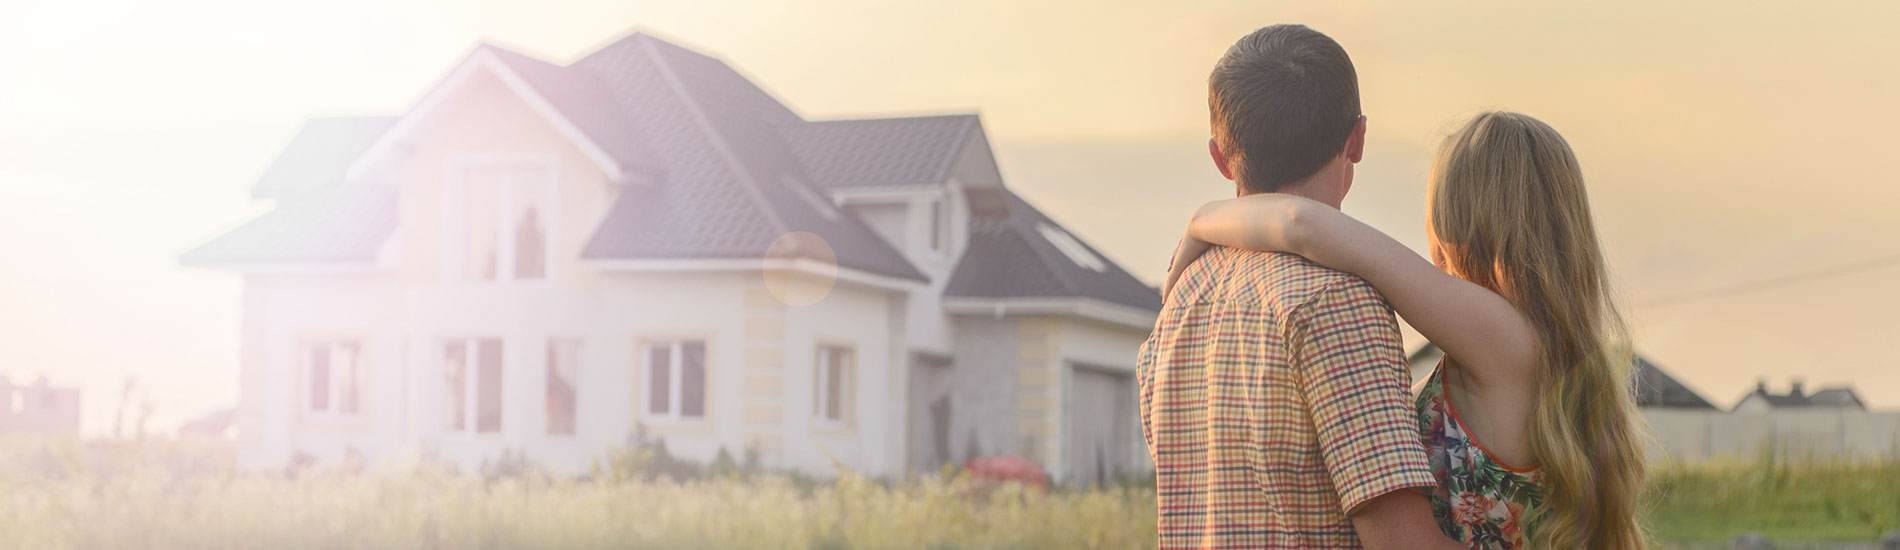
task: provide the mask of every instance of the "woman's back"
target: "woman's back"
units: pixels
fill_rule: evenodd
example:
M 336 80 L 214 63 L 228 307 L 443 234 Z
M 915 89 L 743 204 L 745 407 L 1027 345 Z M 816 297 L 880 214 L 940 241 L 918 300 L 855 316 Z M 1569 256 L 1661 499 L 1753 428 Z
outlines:
M 1491 453 L 1462 417 L 1447 388 L 1447 366 L 1442 361 L 1420 388 L 1415 402 L 1421 435 L 1435 479 L 1439 482 L 1432 492 L 1432 507 L 1440 529 L 1448 535 L 1475 548 L 1514 549 L 1527 547 L 1530 512 L 1543 504 L 1544 494 L 1541 472 L 1536 464 L 1514 465 Z

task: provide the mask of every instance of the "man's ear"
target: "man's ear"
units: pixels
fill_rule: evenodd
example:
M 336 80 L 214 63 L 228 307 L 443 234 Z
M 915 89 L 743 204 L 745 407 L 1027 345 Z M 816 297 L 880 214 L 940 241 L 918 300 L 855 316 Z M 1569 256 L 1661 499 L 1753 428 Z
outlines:
M 1365 142 L 1365 137 L 1367 129 L 1367 118 L 1362 114 L 1356 120 L 1354 127 L 1346 145 L 1345 153 L 1349 161 L 1355 164 L 1362 161 Z
M 1234 179 L 1227 158 L 1220 149 L 1218 143 L 1213 137 L 1208 140 L 1208 149 L 1214 163 L 1221 175 L 1230 181 Z

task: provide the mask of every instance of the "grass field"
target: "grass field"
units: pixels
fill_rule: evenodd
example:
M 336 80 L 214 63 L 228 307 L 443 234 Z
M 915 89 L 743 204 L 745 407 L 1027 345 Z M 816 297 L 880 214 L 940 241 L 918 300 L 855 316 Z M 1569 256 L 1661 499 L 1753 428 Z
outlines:
M 306 469 L 294 475 L 235 473 L 221 458 L 171 443 L 86 451 L 58 448 L 10 454 L 0 471 L 0 548 L 106 547 L 275 548 L 395 547 L 408 548 L 620 547 L 651 548 L 1141 548 L 1153 544 L 1153 490 L 1142 485 L 1088 490 L 1029 491 L 1012 485 L 985 490 L 955 476 L 884 482 L 849 476 L 824 482 L 777 475 L 726 473 L 686 482 L 607 474 L 588 481 L 555 478 L 516 468 L 504 474 L 457 473 L 423 461 L 368 470 Z M 1727 540 L 1742 532 L 1758 532 L 1774 540 L 1871 542 L 1900 526 L 1900 461 L 1843 464 L 1742 462 L 1658 467 L 1652 522 L 1657 539 L 1677 544 Z

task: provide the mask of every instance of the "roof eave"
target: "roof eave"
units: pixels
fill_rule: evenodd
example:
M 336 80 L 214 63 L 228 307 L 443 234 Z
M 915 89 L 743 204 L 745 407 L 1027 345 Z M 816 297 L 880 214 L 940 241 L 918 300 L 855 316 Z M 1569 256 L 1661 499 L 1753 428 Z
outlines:
M 1060 315 L 1078 317 L 1141 330 L 1151 330 L 1160 312 L 1087 297 L 995 297 L 945 296 L 941 302 L 945 313 L 955 315 L 988 315 L 996 317 L 1023 315 Z
M 877 273 L 807 258 L 746 259 L 740 258 L 605 259 L 582 258 L 580 264 L 607 272 L 637 273 L 698 272 L 758 272 L 784 270 L 834 278 L 838 281 L 896 291 L 910 292 L 926 290 L 929 284 L 920 277 L 904 277 Z

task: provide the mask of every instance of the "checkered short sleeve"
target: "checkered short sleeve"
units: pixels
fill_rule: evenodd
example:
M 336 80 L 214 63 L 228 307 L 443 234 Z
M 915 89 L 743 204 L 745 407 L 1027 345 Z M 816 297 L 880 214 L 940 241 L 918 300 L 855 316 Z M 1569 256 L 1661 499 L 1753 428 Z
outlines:
M 1290 315 L 1286 330 L 1302 395 L 1308 405 L 1323 461 L 1339 497 L 1339 508 L 1349 514 L 1370 499 L 1398 489 L 1435 485 L 1420 438 L 1408 389 L 1409 378 L 1403 358 L 1401 337 L 1394 315 L 1378 293 L 1366 282 L 1355 277 L 1331 282 Z

